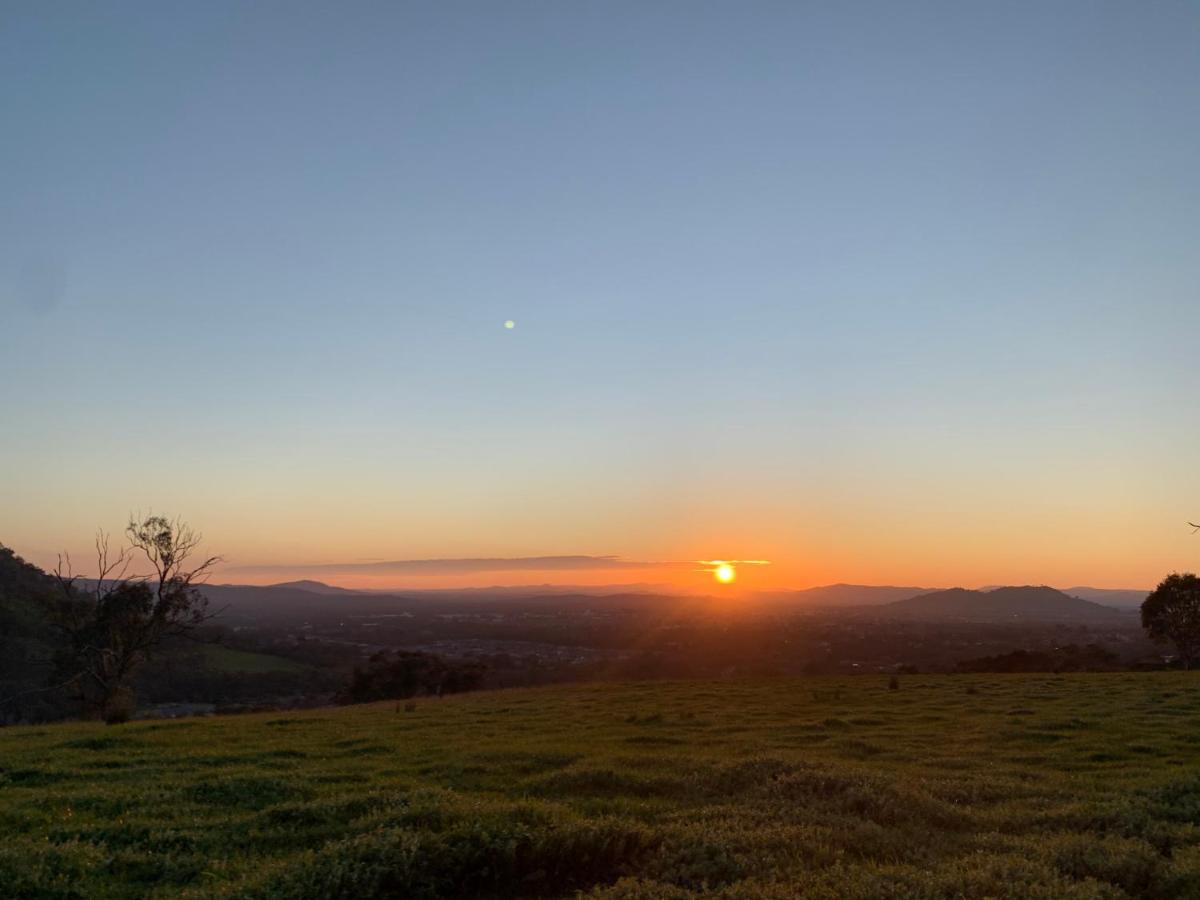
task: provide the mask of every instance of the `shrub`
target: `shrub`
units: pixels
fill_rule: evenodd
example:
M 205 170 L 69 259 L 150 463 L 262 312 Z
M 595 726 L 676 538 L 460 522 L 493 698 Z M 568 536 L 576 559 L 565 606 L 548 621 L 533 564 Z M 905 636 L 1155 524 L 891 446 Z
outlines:
M 705 890 L 724 886 L 745 877 L 746 872 L 744 867 L 728 846 L 700 837 L 689 835 L 673 839 L 664 845 L 657 860 L 650 868 L 651 872 L 658 880 L 691 890 Z
M 1171 889 L 1167 861 L 1143 840 L 1112 837 L 1100 839 L 1076 836 L 1067 836 L 1054 841 L 1052 849 L 1054 864 L 1058 871 L 1076 880 L 1089 878 L 1115 885 L 1133 896 L 1146 898 L 1176 896 Z
M 128 688 L 120 688 L 112 693 L 105 702 L 103 710 L 103 721 L 109 725 L 124 724 L 132 718 L 136 709 L 136 701 L 133 691 Z
M 614 820 L 566 820 L 534 827 L 500 816 L 461 821 L 446 831 L 430 834 L 404 829 L 386 829 L 328 845 L 269 877 L 251 893 L 287 898 L 413 898 L 559 893 L 616 880 L 657 847 L 659 841 L 642 828 Z
M 185 792 L 188 799 L 201 804 L 256 810 L 261 809 L 303 796 L 306 792 L 282 779 L 255 777 L 241 777 L 202 782 L 194 785 Z

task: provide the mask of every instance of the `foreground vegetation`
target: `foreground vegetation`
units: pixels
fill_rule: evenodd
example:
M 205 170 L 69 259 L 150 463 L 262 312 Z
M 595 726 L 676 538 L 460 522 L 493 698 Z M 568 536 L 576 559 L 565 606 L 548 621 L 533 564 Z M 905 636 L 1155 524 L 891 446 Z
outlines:
M 902 678 L 897 691 L 878 678 L 599 685 L 498 692 L 335 709 L 107 726 L 82 724 L 0 729 L 0 896 L 432 897 L 583 894 L 616 898 L 675 896 L 703 890 L 730 897 L 1200 897 L 1200 682 L 1190 673 L 1051 676 L 937 676 Z

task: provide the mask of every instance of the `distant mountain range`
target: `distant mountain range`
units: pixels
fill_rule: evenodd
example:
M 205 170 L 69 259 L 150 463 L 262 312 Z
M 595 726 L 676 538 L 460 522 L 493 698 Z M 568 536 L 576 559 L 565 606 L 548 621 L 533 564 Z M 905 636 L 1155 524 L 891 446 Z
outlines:
M 357 593 L 351 590 L 329 585 L 319 581 L 307 579 L 292 581 L 265 586 L 268 589 L 299 590 L 322 595 L 340 595 Z
M 1104 622 L 1138 607 L 1147 595 L 1140 590 L 1076 587 L 1063 590 L 1042 586 L 932 589 L 927 588 L 841 583 L 800 590 L 778 590 L 742 595 L 745 606 L 778 611 L 865 608 L 899 618 L 970 622 L 1011 622 L 1018 619 L 1034 622 Z M 228 583 L 204 588 L 212 599 L 237 607 L 246 605 L 313 611 L 338 601 L 359 612 L 359 607 L 382 608 L 398 602 L 403 605 L 465 602 L 472 604 L 524 600 L 537 602 L 541 606 L 557 604 L 577 605 L 591 598 L 595 602 L 645 608 L 679 606 L 683 596 L 649 586 L 616 586 L 570 587 L 537 584 L 521 587 L 468 588 L 424 590 L 349 590 L 309 579 L 264 586 L 240 586 Z
M 1049 622 L 1118 622 L 1127 618 L 1127 612 L 1077 597 L 1047 586 L 998 587 L 991 590 L 972 590 L 956 588 L 931 592 L 885 604 L 871 611 L 876 615 L 916 620 L 978 622 L 1031 621 Z
M 762 592 L 755 595 L 758 600 L 771 604 L 810 607 L 838 607 L 873 606 L 885 604 L 927 593 L 936 589 L 925 587 L 879 586 L 838 583 L 799 590 Z
M 824 609 L 914 621 L 1003 622 L 1007 621 L 1104 623 L 1124 621 L 1145 596 L 1142 592 L 1074 587 L 1065 592 L 1046 586 L 999 587 L 974 590 L 959 588 L 943 590 L 914 587 L 836 584 L 794 591 L 759 592 L 737 600 L 748 611 L 804 612 Z M 570 608 L 588 604 L 603 608 L 687 610 L 703 599 L 651 590 L 614 591 L 615 586 L 586 588 L 547 585 L 465 589 L 374 591 L 354 591 L 307 579 L 266 586 L 217 585 L 204 588 L 214 604 L 234 612 L 254 610 L 279 616 L 337 610 L 349 614 L 450 605 L 458 607 L 515 603 L 543 608 Z M 710 597 L 708 603 L 725 603 Z
M 1132 589 L 1100 589 L 1088 587 L 1072 587 L 1064 589 L 1064 593 L 1109 606 L 1124 608 L 1139 608 L 1150 593 L 1149 589 L 1136 590 Z
M 215 585 L 221 588 L 235 588 L 252 587 L 262 590 L 298 590 L 321 595 L 386 595 L 390 596 L 431 595 L 447 595 L 530 596 L 548 594 L 594 595 L 631 594 L 689 595 L 693 592 L 681 591 L 667 584 L 657 583 L 629 583 L 594 585 L 555 584 L 501 585 L 474 587 L 406 588 L 366 588 L 354 589 L 338 587 L 314 579 L 302 579 L 267 585 L 247 585 L 229 584 Z

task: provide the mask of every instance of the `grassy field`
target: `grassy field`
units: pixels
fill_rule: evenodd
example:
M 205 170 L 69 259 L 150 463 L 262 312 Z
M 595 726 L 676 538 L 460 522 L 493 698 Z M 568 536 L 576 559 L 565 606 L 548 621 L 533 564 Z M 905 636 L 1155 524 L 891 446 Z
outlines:
M 1200 897 L 1200 678 L 1179 673 L 1062 676 L 905 677 L 896 691 L 882 678 L 600 685 L 489 693 L 418 701 L 412 711 L 393 704 L 237 717 L 134 723 L 119 727 L 85 724 L 0 730 L 0 897 L 80 896 L 374 897 L 511 896 L 673 897 L 704 890 L 726 897 Z
M 215 670 L 233 673 L 300 672 L 310 668 L 302 663 L 282 657 L 239 650 L 218 645 L 202 645 L 202 650 L 206 664 Z

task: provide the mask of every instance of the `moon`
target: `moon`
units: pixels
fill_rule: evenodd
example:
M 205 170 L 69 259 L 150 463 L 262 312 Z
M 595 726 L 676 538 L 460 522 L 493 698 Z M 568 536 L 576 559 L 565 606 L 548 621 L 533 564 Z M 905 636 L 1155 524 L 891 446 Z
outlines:
M 504 322 L 504 328 L 508 330 L 514 329 L 516 324 L 514 320 L 509 319 Z

